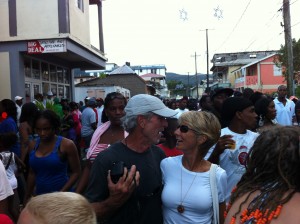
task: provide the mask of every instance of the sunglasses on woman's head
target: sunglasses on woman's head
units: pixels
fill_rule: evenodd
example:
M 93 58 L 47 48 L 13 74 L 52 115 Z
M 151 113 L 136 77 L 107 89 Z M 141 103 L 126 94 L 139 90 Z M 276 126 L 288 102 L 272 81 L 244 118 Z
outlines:
M 195 132 L 197 131 L 193 129 L 192 129 L 185 125 L 180 125 L 176 128 L 179 128 L 180 132 L 185 133 L 186 133 L 190 130 L 194 131 Z

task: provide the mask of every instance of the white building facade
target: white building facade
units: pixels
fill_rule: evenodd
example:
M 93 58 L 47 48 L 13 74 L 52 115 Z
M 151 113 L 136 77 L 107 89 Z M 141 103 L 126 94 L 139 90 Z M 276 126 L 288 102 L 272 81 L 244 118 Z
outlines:
M 106 59 L 104 55 L 102 24 L 102 13 L 101 0 L 96 1 L 82 0 L 75 1 L 63 0 L 45 0 L 41 1 L 31 0 L 9 0 L 0 2 L 0 10 L 1 16 L 0 25 L 1 29 L 0 36 L 0 82 L 2 85 L 0 92 L 2 98 L 12 98 L 17 95 L 22 96 L 26 99 L 26 102 L 32 101 L 35 95 L 39 93 L 45 95 L 50 89 L 58 98 L 63 98 L 74 99 L 74 88 L 73 69 L 78 68 L 82 70 L 93 69 L 101 69 L 105 68 Z M 90 40 L 90 19 L 98 20 L 99 42 L 100 49 L 95 48 Z M 89 11 L 91 7 L 96 7 L 98 11 L 98 18 L 90 18 Z

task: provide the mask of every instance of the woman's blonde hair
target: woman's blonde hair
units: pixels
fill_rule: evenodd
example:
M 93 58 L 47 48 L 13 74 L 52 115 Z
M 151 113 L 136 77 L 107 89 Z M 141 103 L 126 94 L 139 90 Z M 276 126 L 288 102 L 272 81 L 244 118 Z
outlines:
M 96 216 L 94 211 L 91 205 L 84 197 L 79 194 L 70 192 L 55 192 L 41 195 L 34 197 L 33 196 L 24 209 L 29 213 L 39 222 L 45 224 L 76 224 L 74 223 L 96 224 Z
M 203 111 L 190 111 L 182 114 L 179 118 L 179 123 L 180 125 L 184 123 L 184 124 L 188 125 L 189 128 L 193 129 L 198 136 L 203 135 L 207 136 L 207 141 L 200 146 L 202 156 L 204 157 L 210 148 L 211 147 L 217 142 L 220 136 L 220 134 L 221 126 L 217 117 L 213 114 L 209 112 Z

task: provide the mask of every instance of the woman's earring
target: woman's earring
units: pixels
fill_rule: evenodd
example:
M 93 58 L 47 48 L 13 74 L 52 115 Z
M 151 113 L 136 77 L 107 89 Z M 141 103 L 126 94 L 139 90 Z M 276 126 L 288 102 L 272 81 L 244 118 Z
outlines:
M 3 113 L 1 115 L 2 119 L 6 119 L 8 116 L 9 115 L 5 112 L 1 112 Z
M 260 115 L 259 122 L 258 124 L 261 128 L 264 124 L 264 121 L 262 115 Z

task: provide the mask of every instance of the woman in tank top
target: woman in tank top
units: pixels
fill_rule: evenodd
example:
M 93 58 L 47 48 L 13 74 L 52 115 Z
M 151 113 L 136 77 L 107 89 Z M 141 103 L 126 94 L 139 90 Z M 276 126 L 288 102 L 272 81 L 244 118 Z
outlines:
M 60 119 L 52 110 L 45 110 L 44 111 L 40 111 L 35 120 L 34 125 L 34 129 L 39 137 L 36 141 L 30 143 L 29 163 L 30 167 L 27 182 L 27 189 L 25 197 L 26 202 L 31 196 L 36 195 L 59 191 L 71 191 L 80 174 L 80 164 L 78 155 L 75 144 L 69 139 L 57 135 L 60 127 Z

